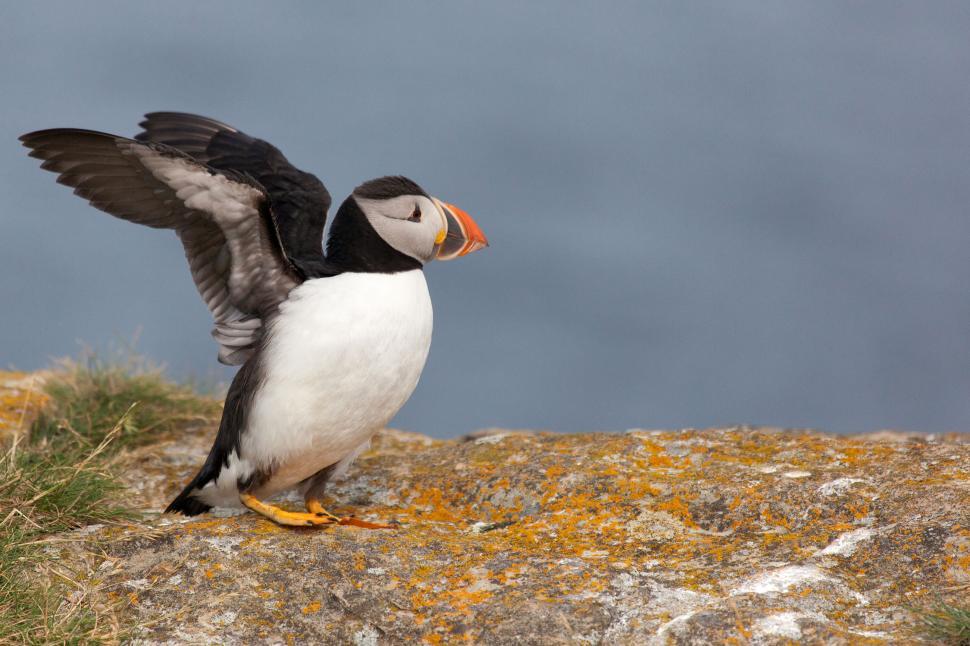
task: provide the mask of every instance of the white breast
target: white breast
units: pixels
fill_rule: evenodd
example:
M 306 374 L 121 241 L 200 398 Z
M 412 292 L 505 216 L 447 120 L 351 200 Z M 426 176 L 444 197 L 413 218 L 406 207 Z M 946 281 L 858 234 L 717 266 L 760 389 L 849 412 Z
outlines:
M 422 372 L 430 346 L 432 331 L 432 306 L 422 270 L 388 274 L 347 274 L 307 281 L 294 290 L 280 308 L 280 313 L 271 326 L 263 350 L 263 381 L 254 400 L 249 422 L 242 438 L 240 460 L 258 468 L 272 467 L 273 477 L 259 493 L 264 496 L 287 489 L 351 453 L 392 418 L 412 394 Z

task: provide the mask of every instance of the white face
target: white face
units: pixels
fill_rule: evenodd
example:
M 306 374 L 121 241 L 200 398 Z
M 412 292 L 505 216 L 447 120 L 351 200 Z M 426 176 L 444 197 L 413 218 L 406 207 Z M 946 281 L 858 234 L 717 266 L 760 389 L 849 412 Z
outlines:
M 436 252 L 436 245 L 442 242 L 447 231 L 447 224 L 442 213 L 430 198 L 419 195 L 407 195 L 382 200 L 370 199 L 353 196 L 358 205 L 378 235 L 394 249 L 425 264 L 433 258 Z

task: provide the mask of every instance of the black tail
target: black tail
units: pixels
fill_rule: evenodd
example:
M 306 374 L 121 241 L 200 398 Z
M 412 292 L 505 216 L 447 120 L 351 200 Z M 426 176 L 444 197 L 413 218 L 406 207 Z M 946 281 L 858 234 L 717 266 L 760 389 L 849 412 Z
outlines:
M 193 516 L 208 512 L 212 507 L 196 498 L 193 493 L 197 491 L 199 478 L 202 474 L 200 472 L 166 508 L 165 513 L 180 513 L 186 516 Z

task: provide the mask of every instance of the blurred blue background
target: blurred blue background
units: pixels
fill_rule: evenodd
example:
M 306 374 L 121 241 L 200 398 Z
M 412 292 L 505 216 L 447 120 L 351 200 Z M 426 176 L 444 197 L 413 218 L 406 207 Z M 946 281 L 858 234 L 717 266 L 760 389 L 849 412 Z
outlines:
M 970 415 L 970 3 L 811 2 L 254 3 L 7 2 L 0 5 L 0 268 L 0 363 L 26 369 L 44 367 L 51 356 L 76 355 L 82 341 L 98 348 L 141 332 L 137 350 L 167 364 L 171 375 L 228 381 L 233 373 L 216 365 L 208 313 L 197 296 L 175 235 L 117 221 L 89 207 L 28 158 L 15 136 L 39 128 L 71 125 L 133 135 L 142 112 L 171 109 L 211 115 L 276 144 L 299 166 L 322 177 L 338 204 L 358 182 L 378 175 L 403 173 L 474 215 L 491 240 L 492 249 L 427 271 L 436 309 L 435 340 L 422 383 L 394 425 L 445 437 L 492 425 L 573 431 L 756 423 L 852 432 L 891 428 L 927 431 L 968 430 Z

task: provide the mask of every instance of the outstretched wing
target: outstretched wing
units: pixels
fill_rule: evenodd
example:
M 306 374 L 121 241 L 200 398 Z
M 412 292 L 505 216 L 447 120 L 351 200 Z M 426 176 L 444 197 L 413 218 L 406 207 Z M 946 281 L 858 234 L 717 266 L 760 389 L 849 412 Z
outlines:
M 140 125 L 144 130 L 135 136 L 135 140 L 161 143 L 178 149 L 212 168 L 243 173 L 252 177 L 266 190 L 272 215 L 287 259 L 307 278 L 329 274 L 322 250 L 323 234 L 331 198 L 323 183 L 317 177 L 293 167 L 279 150 L 265 141 L 254 138 L 226 124 L 198 115 L 174 112 L 155 112 L 147 114 Z
M 253 353 L 265 321 L 275 313 L 279 304 L 300 281 L 282 256 L 268 209 L 268 198 L 263 188 L 245 175 L 214 169 L 171 147 L 150 142 L 145 143 L 105 133 L 74 129 L 54 129 L 29 133 L 19 138 L 35 158 L 43 159 L 42 168 L 58 173 L 58 182 L 73 187 L 74 192 L 98 208 L 123 219 L 156 228 L 173 229 L 182 241 L 195 284 L 216 321 L 213 335 L 220 346 L 219 361 L 232 365 L 242 364 Z

